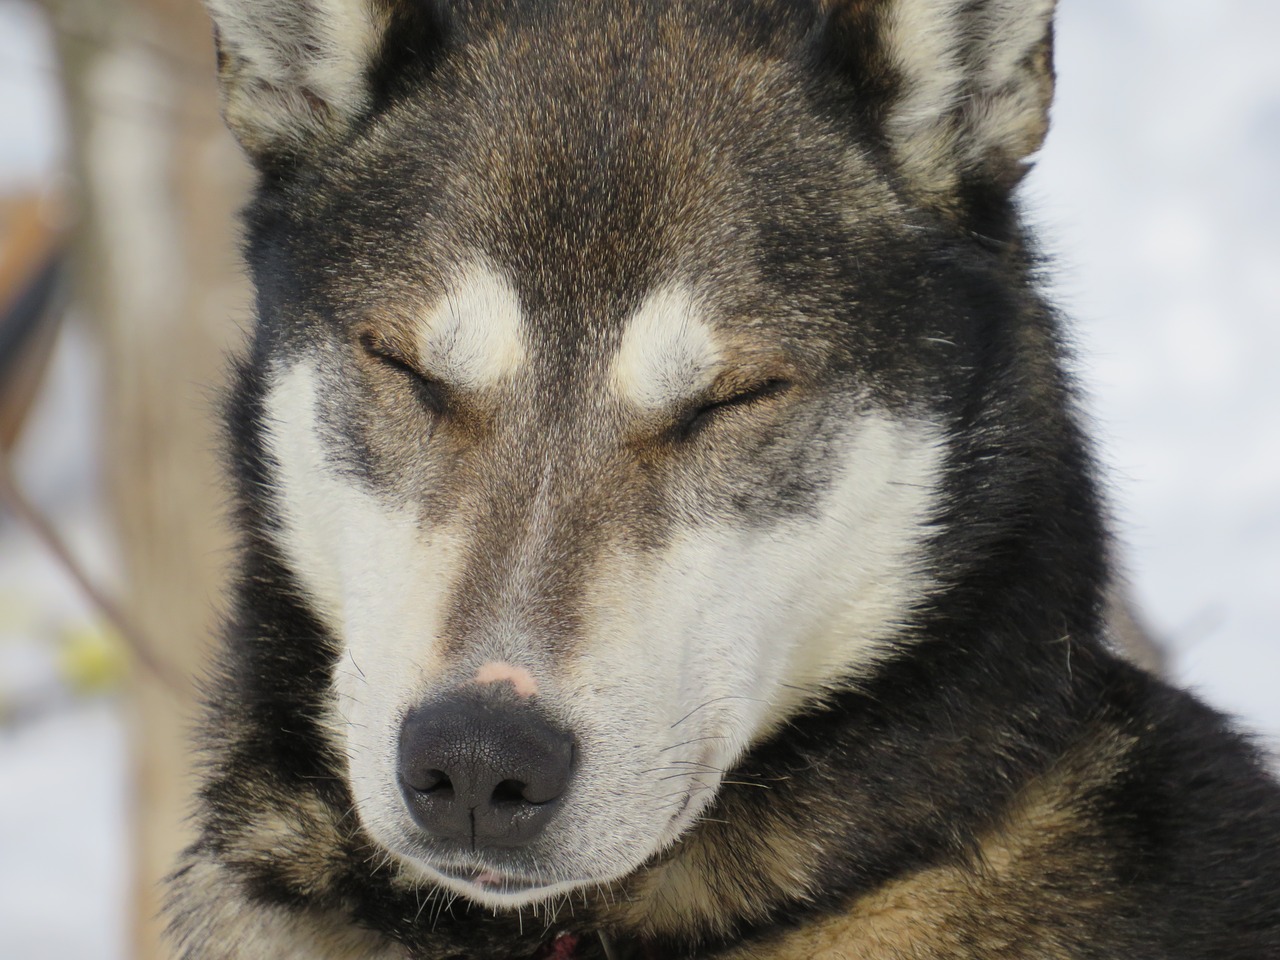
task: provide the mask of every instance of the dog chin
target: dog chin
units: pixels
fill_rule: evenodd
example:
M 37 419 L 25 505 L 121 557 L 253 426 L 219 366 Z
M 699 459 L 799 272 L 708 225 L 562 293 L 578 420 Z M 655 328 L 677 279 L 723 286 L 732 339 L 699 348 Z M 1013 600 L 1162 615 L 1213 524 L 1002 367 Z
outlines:
M 424 865 L 423 871 L 433 882 L 483 907 L 498 910 L 518 909 L 566 896 L 576 890 L 588 886 L 597 886 L 607 881 L 587 878 L 543 883 L 482 868 L 457 869 Z
M 642 856 L 634 858 L 632 862 L 616 862 L 616 869 L 578 878 L 548 880 L 519 875 L 488 867 L 475 865 L 460 867 L 442 865 L 423 858 L 419 855 L 402 856 L 422 878 L 486 908 L 497 910 L 512 910 L 543 903 L 567 896 L 580 889 L 603 887 L 623 879 L 677 841 L 689 824 L 679 825 L 673 820 L 658 842 Z
M 400 862 L 419 878 L 488 909 L 499 910 L 514 910 L 554 900 L 584 888 L 599 888 L 623 879 L 677 843 L 686 832 L 693 827 L 711 804 L 714 793 L 705 786 L 690 794 L 644 851 L 633 851 L 631 856 L 617 858 L 603 870 L 580 878 L 560 879 L 528 876 L 480 864 L 456 865 L 442 864 L 410 839 L 411 831 L 382 837 L 375 829 L 373 838 L 395 855 Z

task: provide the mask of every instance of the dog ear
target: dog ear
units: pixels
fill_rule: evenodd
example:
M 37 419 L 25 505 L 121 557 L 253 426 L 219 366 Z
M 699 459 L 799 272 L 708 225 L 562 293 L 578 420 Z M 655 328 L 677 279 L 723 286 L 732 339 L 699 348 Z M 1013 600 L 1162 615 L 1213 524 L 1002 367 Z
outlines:
M 373 108 L 378 77 L 387 57 L 386 40 L 394 21 L 399 36 L 407 26 L 420 29 L 430 14 L 416 13 L 396 0 L 205 0 L 214 24 L 218 71 L 225 121 L 259 168 L 270 169 L 295 161 L 326 143 L 339 139 Z M 419 9 L 430 8 L 429 0 L 414 0 Z
M 858 102 L 864 106 L 910 188 L 946 208 L 964 204 L 967 190 L 997 191 L 1007 196 L 1027 170 L 1027 158 L 1041 147 L 1046 133 L 1054 83 L 1052 51 L 1054 0 L 821 0 L 825 16 L 824 50 L 854 82 Z

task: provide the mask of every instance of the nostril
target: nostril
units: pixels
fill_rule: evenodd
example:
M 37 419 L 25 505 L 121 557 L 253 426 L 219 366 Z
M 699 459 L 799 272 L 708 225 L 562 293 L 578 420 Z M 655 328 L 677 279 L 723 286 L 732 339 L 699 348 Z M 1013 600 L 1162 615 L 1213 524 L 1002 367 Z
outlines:
M 500 782 L 494 789 L 490 799 L 493 804 L 534 802 L 526 797 L 527 785 L 521 781 L 511 779 L 507 779 Z
M 451 795 L 453 791 L 453 785 L 449 776 L 443 771 L 436 769 L 429 769 L 405 780 L 409 786 L 420 793 L 429 793 L 443 795 Z

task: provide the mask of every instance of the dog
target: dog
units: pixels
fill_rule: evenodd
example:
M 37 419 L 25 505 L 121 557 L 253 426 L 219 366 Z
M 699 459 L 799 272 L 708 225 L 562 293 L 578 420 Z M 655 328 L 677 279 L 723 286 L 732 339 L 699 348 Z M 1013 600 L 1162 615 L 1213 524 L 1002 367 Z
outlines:
M 184 960 L 622 960 L 1273 958 L 1280 955 L 1280 791 L 1259 751 L 1216 712 L 1117 655 L 1107 612 L 1116 579 L 1095 464 L 1065 367 L 1062 323 L 1039 289 L 1045 268 L 1019 217 L 1014 192 L 1045 135 L 1053 87 L 1052 0 L 211 0 L 225 118 L 261 175 L 243 220 L 258 321 L 236 368 L 225 417 L 240 543 L 225 638 L 199 731 L 206 769 L 196 808 L 199 834 L 169 880 L 170 942 Z

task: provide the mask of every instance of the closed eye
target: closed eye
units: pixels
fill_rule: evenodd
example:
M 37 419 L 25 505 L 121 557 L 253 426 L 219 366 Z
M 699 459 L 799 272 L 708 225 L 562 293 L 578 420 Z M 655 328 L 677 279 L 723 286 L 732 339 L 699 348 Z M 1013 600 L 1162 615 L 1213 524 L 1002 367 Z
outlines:
M 790 388 L 791 382 L 779 377 L 763 381 L 748 388 L 720 397 L 702 400 L 690 406 L 673 425 L 672 432 L 675 439 L 688 439 L 708 426 L 715 420 L 730 413 L 739 408 L 747 407 L 784 392 Z
M 435 413 L 443 414 L 448 410 L 451 392 L 446 384 L 424 372 L 393 345 L 372 333 L 367 333 L 360 336 L 360 343 L 366 354 L 385 367 L 407 380 L 421 399 L 425 406 Z

